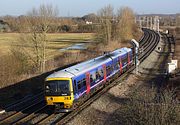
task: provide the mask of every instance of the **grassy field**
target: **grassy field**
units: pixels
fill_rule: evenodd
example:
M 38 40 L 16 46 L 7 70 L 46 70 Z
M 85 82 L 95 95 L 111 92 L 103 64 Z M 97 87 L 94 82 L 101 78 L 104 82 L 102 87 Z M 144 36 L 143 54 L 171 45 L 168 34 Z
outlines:
M 14 33 L 1 33 L 0 36 L 0 51 L 1 55 L 8 54 L 6 53 L 10 52 L 10 48 L 13 43 L 18 41 L 19 35 L 20 34 Z
M 70 46 L 76 43 L 79 43 L 88 41 L 93 39 L 93 34 L 91 33 L 52 33 L 51 35 L 51 33 L 46 36 L 48 36 L 47 53 L 48 57 L 52 57 L 56 55 L 60 54 L 60 53 L 59 49 L 64 48 L 68 46 Z M 10 53 L 10 48 L 11 50 L 12 45 L 17 44 L 18 44 L 20 34 L 16 33 L 1 33 L 0 36 L 0 51 L 1 55 L 7 54 Z

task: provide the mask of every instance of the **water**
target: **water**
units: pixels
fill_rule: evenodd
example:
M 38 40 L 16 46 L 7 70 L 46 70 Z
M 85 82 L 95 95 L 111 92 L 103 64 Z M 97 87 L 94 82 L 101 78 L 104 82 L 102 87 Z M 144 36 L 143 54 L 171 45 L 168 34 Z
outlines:
M 87 47 L 86 43 L 78 43 L 76 44 L 75 44 L 71 46 L 64 48 L 60 49 L 60 51 L 73 50 L 86 50 L 87 48 Z

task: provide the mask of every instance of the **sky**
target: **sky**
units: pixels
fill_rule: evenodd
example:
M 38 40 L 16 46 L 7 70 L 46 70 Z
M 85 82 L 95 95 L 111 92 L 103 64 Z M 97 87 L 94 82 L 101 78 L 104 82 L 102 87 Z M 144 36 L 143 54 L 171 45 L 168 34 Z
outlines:
M 1 0 L 0 5 L 0 16 L 11 15 L 15 16 L 24 15 L 33 8 L 38 8 L 40 5 L 45 4 L 50 4 L 54 6 L 54 7 L 58 7 L 59 11 L 59 16 L 78 16 L 80 17 L 90 13 L 97 13 L 97 11 L 107 5 L 111 4 L 114 8 L 115 10 L 121 7 L 123 7 L 127 6 L 133 9 L 135 13 L 140 14 L 169 14 L 180 13 L 180 0 Z

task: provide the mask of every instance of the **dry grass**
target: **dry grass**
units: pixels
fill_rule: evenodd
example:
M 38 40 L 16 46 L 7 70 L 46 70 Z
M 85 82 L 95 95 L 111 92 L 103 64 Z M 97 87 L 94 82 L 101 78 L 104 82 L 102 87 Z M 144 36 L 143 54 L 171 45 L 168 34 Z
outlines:
M 91 40 L 93 38 L 93 34 L 91 33 L 55 33 L 51 34 L 48 34 L 48 42 L 49 40 L 47 47 L 47 56 L 48 54 L 50 58 L 55 56 L 59 54 L 60 54 L 58 50 L 65 47 L 72 45 L 72 44 L 82 42 Z M 19 42 L 19 38 L 20 34 L 16 33 L 1 33 L 0 36 L 0 45 L 1 55 L 5 55 L 10 52 L 11 47 L 16 45 L 20 45 L 21 46 Z
M 14 33 L 1 33 L 0 36 L 0 45 L 1 55 L 6 55 L 9 51 L 10 53 L 10 48 L 12 43 L 17 43 L 19 35 L 20 34 Z

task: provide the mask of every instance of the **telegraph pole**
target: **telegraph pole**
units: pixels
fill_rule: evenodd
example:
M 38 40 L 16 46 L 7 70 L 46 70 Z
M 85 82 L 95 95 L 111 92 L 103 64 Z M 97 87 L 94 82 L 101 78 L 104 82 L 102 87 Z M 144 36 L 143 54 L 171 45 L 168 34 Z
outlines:
M 154 25 L 153 29 L 156 30 L 156 17 L 154 17 Z
M 153 29 L 153 25 L 152 24 L 153 18 L 151 16 L 150 21 L 150 29 L 152 30 Z
M 147 23 L 146 27 L 149 28 L 149 17 L 147 17 L 147 20 L 146 25 Z
M 139 25 L 141 29 L 142 27 L 141 16 L 140 18 L 139 16 Z
M 159 34 L 159 19 L 157 19 L 157 23 L 158 27 L 157 25 L 158 31 Z

